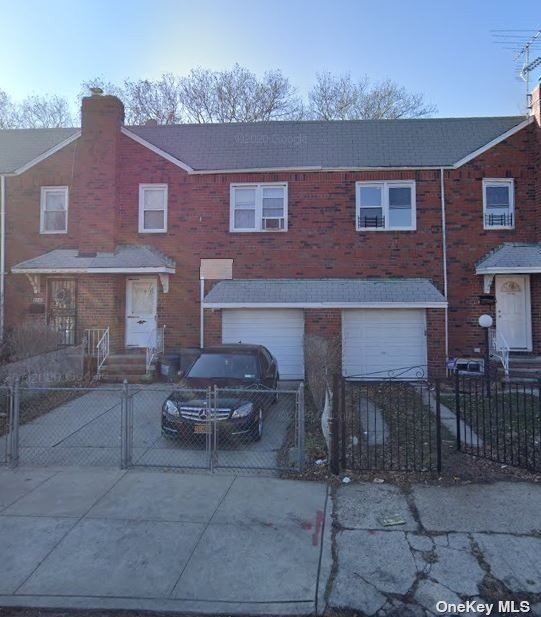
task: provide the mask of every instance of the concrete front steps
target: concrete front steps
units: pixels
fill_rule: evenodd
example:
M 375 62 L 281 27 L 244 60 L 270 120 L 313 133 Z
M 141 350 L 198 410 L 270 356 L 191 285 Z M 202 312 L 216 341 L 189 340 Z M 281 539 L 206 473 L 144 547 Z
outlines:
M 119 353 L 110 354 L 101 369 L 100 374 L 100 381 L 104 383 L 123 383 L 125 379 L 129 383 L 148 383 L 153 381 L 155 377 L 155 371 L 153 366 L 148 374 L 146 370 L 146 355 L 145 351 L 137 350 Z
M 541 356 L 525 355 L 510 355 L 509 360 L 509 379 L 513 381 L 532 382 L 538 382 L 541 378 Z M 503 368 L 499 362 L 498 367 L 498 373 L 502 378 L 504 375 Z

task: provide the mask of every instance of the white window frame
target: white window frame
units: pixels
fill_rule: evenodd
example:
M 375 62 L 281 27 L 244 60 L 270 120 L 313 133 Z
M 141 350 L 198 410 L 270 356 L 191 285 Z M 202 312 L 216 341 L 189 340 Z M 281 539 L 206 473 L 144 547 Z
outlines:
M 483 178 L 482 184 L 483 200 L 483 226 L 484 230 L 489 230 L 514 229 L 515 225 L 515 201 L 514 178 Z M 508 214 L 511 215 L 512 225 L 487 225 L 487 206 L 486 191 L 487 187 L 496 186 L 503 186 L 501 185 L 509 187 L 509 209 Z
M 360 181 L 356 182 L 356 196 L 355 225 L 357 231 L 377 231 L 381 232 L 390 231 L 416 231 L 416 180 L 376 181 Z M 379 186 L 382 190 L 382 214 L 385 221 L 385 225 L 381 227 L 361 227 L 359 224 L 359 214 L 361 205 L 360 200 L 360 188 L 367 186 Z M 389 188 L 411 188 L 411 225 L 407 226 L 393 227 L 389 226 Z
M 68 234 L 68 217 L 69 195 L 69 186 L 41 186 L 40 209 L 40 234 Z M 45 212 L 46 196 L 48 192 L 60 192 L 60 191 L 64 192 L 65 198 L 65 228 L 62 230 L 49 230 L 45 229 Z
M 146 183 L 144 184 L 139 184 L 139 205 L 138 230 L 140 234 L 153 233 L 167 233 L 168 217 L 168 184 L 158 183 Z M 164 192 L 164 224 L 163 228 L 145 228 L 144 223 L 144 216 L 145 212 L 144 203 L 144 194 L 146 190 L 155 190 L 161 188 Z
M 230 186 L 230 232 L 235 233 L 268 233 L 275 232 L 282 233 L 288 230 L 288 182 L 266 182 L 264 183 L 232 183 Z M 284 190 L 284 211 L 283 215 L 284 221 L 284 226 L 281 230 L 276 228 L 270 229 L 263 229 L 263 188 L 275 188 L 281 186 Z M 255 204 L 255 228 L 235 228 L 235 189 L 242 188 L 255 189 L 256 193 Z

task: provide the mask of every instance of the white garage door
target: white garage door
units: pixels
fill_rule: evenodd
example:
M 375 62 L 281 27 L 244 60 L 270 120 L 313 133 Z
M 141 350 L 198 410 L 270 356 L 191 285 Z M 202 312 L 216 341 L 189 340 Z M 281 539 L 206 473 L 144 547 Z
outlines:
M 235 343 L 260 344 L 268 348 L 277 360 L 281 379 L 304 379 L 304 357 L 303 346 L 304 324 L 304 314 L 302 310 L 260 309 L 227 309 L 222 312 L 222 343 Z
M 385 373 L 369 376 L 374 373 L 420 366 L 424 367 L 426 372 L 427 355 L 426 344 L 426 328 L 425 309 L 364 309 L 342 311 L 342 334 L 343 376 L 363 376 L 363 378 L 374 378 L 385 377 Z M 415 378 L 418 371 L 412 370 L 402 373 L 401 378 Z

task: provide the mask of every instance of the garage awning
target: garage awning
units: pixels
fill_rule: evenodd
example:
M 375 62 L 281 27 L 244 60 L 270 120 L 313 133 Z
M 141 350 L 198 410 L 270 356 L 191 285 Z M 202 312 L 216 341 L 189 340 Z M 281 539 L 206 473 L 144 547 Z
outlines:
M 91 254 L 81 252 L 76 249 L 57 249 L 20 263 L 12 267 L 12 273 L 33 274 L 55 274 L 59 273 L 72 274 L 76 273 L 95 274 L 109 273 L 144 274 L 175 274 L 175 262 L 151 247 L 122 245 L 117 247 L 114 252 L 98 252 Z
M 236 279 L 218 282 L 204 298 L 203 307 L 208 308 L 368 308 L 443 308 L 447 306 L 446 300 L 430 280 L 418 278 L 386 279 L 266 279 L 248 280 Z
M 504 243 L 486 256 L 476 264 L 476 274 L 506 274 L 514 273 L 518 274 L 535 273 L 541 273 L 541 243 Z

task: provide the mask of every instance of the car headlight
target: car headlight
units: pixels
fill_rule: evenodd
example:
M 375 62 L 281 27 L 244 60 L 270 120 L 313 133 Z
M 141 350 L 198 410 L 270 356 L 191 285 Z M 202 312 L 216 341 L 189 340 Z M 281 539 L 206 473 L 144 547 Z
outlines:
M 249 416 L 253 411 L 253 403 L 249 402 L 242 405 L 235 410 L 232 415 L 232 418 L 243 418 Z
M 163 408 L 164 412 L 165 412 L 169 415 L 178 417 L 179 415 L 180 417 L 180 412 L 176 404 L 176 403 L 171 400 L 167 400 L 164 405 Z

